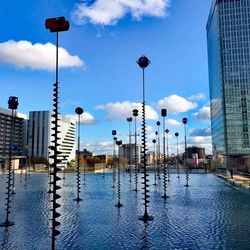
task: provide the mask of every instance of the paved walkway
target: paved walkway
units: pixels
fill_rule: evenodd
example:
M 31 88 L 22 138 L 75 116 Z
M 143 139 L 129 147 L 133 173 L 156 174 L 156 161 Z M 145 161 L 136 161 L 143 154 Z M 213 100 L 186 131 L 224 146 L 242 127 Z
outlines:
M 232 180 L 231 176 L 227 175 L 217 174 L 217 176 L 229 182 L 233 185 L 238 186 L 247 190 L 250 191 L 250 178 L 241 176 L 239 175 L 234 175 Z

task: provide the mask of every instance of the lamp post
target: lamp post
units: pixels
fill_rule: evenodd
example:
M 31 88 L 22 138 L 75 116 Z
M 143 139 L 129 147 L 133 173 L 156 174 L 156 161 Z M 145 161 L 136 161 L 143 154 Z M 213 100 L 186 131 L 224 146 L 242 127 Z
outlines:
M 156 126 L 157 124 L 157 135 L 156 133 L 157 137 L 157 171 L 158 179 L 161 179 L 160 174 L 160 135 L 159 131 L 160 121 L 157 121 Z
M 177 173 L 177 175 L 178 173 L 177 178 L 180 178 L 179 171 L 179 154 L 178 143 L 178 139 L 179 133 L 177 132 L 175 133 L 176 141 L 176 159 Z
M 133 191 L 137 192 L 139 191 L 138 188 L 138 165 L 137 148 L 137 121 L 138 111 L 139 110 L 135 109 L 134 108 L 133 113 L 135 123 L 134 123 L 135 125 L 135 129 L 134 127 L 135 131 L 134 133 L 135 140 L 135 144 L 134 159 L 135 167 L 134 165 L 135 181 L 135 189 Z
M 116 145 L 118 146 L 118 171 L 117 176 L 118 174 L 117 187 L 117 195 L 118 201 L 116 205 L 115 206 L 119 208 L 123 206 L 120 201 L 121 197 L 121 193 L 120 190 L 121 192 L 120 188 L 121 190 L 120 181 L 120 146 L 122 145 L 122 141 L 120 140 L 118 141 L 116 141 Z
M 163 120 L 163 169 L 164 173 L 163 176 L 163 181 L 164 193 L 162 197 L 162 198 L 166 199 L 168 198 L 167 193 L 167 176 L 166 161 L 165 144 L 166 144 L 165 141 L 166 137 L 165 139 L 165 119 L 167 115 L 167 110 L 165 109 L 161 109 L 161 113 Z
M 157 185 L 156 182 L 157 177 L 156 174 L 156 139 L 154 139 L 152 140 L 154 147 L 153 159 L 154 165 L 154 184 L 152 185 L 156 186 Z
M 112 130 L 113 142 L 113 162 L 112 166 L 113 164 L 112 168 L 113 172 L 112 170 L 113 180 L 113 185 L 110 187 L 115 188 L 116 176 L 116 164 L 115 166 L 116 162 L 115 158 L 116 156 L 116 151 L 115 149 L 116 145 L 117 137 L 114 136 L 117 134 L 116 130 Z
M 185 146 L 185 152 L 184 154 L 185 158 L 184 156 L 185 162 L 185 166 L 186 180 L 186 184 L 183 186 L 188 187 L 189 187 L 189 175 L 188 171 L 187 156 L 187 146 L 186 131 L 186 125 L 188 121 L 188 119 L 184 117 L 182 121 L 184 125 L 184 134 L 185 138 L 184 136 Z
M 77 198 L 75 199 L 74 200 L 78 202 L 83 200 L 80 197 L 80 189 L 81 185 L 80 180 L 80 116 L 82 115 L 83 111 L 84 110 L 80 107 L 77 107 L 75 110 L 75 112 L 78 116 L 78 146 L 77 163 Z
M 53 175 L 52 188 L 52 195 L 53 195 L 51 200 L 52 204 L 52 217 L 51 222 L 52 220 L 52 225 L 51 229 L 52 231 L 51 240 L 52 238 L 51 246 L 52 250 L 56 249 L 55 248 L 56 237 L 60 234 L 60 231 L 56 229 L 61 223 L 56 219 L 61 215 L 56 210 L 61 206 L 56 201 L 62 197 L 56 192 L 62 188 L 58 184 L 58 182 L 61 178 L 57 175 L 61 168 L 57 165 L 62 161 L 58 159 L 58 155 L 60 154 L 59 147 L 60 146 L 59 141 L 59 102 L 59 98 L 58 65 L 58 36 L 59 32 L 65 31 L 69 31 L 69 22 L 63 17 L 58 17 L 56 18 L 52 18 L 46 19 L 45 25 L 46 29 L 48 29 L 52 32 L 56 32 L 56 80 L 54 84 L 54 92 L 53 96 L 54 96 L 53 100 L 54 102 L 53 107 L 54 107 L 52 116 L 54 119 L 51 123 L 55 126 L 51 129 L 55 132 L 51 135 L 53 137 L 51 149 L 54 154 L 50 156 L 53 160 L 51 167 L 53 168 L 53 172 L 49 174 Z
M 169 129 L 166 129 L 165 131 L 166 135 L 167 149 L 167 161 L 169 158 L 169 148 L 168 137 Z M 167 179 L 169 183 L 170 181 L 170 166 L 168 163 L 167 166 L 168 178 Z
M 149 181 L 147 171 L 147 153 L 146 130 L 145 111 L 145 81 L 144 72 L 146 67 L 150 64 L 150 60 L 145 56 L 143 56 L 138 59 L 137 64 L 142 68 L 143 74 L 143 92 L 142 111 L 142 151 L 143 171 L 143 178 L 142 176 L 143 183 L 142 181 L 143 187 L 143 193 L 144 199 L 143 197 L 144 203 L 144 213 L 139 219 L 144 221 L 145 222 L 150 221 L 148 220 L 153 220 L 153 216 L 150 216 L 147 210 L 149 202 L 150 204 L 149 197 Z
M 131 163 L 131 123 L 133 119 L 131 118 L 133 117 L 129 117 L 128 116 L 127 121 L 129 125 L 129 149 L 128 154 L 129 170 L 129 177 L 130 177 L 129 181 L 131 184 L 132 178 Z
M 6 201 L 6 209 L 5 207 L 6 213 L 6 217 L 5 222 L 1 223 L 0 226 L 1 227 L 8 227 L 14 225 L 14 222 L 9 221 L 9 214 L 12 212 L 10 211 L 11 205 L 10 207 L 11 199 L 10 200 L 11 192 L 11 186 L 14 184 L 10 182 L 13 181 L 12 177 L 12 151 L 13 141 L 14 119 L 14 110 L 16 110 L 18 106 L 18 98 L 14 96 L 10 96 L 8 102 L 8 108 L 12 110 L 11 121 L 10 132 L 9 151 L 8 171 L 6 185 L 7 183 L 6 191 L 7 189 L 6 196 L 7 194 Z

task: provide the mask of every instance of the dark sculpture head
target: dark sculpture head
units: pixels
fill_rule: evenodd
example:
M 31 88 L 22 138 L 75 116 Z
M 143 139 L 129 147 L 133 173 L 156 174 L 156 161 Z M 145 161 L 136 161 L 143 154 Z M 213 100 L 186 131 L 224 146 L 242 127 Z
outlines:
M 169 133 L 169 129 L 167 129 L 164 131 L 168 134 Z
M 128 117 L 127 120 L 127 122 L 132 122 L 132 117 Z
M 14 110 L 16 110 L 18 106 L 19 102 L 18 104 L 18 98 L 14 96 L 10 96 L 12 97 L 9 97 L 8 104 L 8 108 Z
M 112 130 L 112 134 L 113 136 L 116 135 L 117 131 L 116 133 L 116 130 Z
M 150 64 L 150 60 L 145 56 L 144 55 L 137 60 L 137 64 L 143 69 L 144 69 Z
M 160 126 L 160 122 L 158 120 L 156 124 L 158 125 L 156 126 Z
M 77 107 L 75 110 L 75 113 L 79 115 L 81 115 L 83 113 L 83 109 L 81 107 Z
M 138 116 L 138 111 L 139 110 L 135 109 L 133 111 L 133 116 L 136 116 L 134 117 Z
M 184 117 L 182 120 L 182 121 L 184 125 L 187 124 L 188 120 L 188 119 Z
M 122 140 L 118 140 L 120 141 L 116 141 L 116 144 L 119 146 L 123 145 L 122 144 Z
M 165 109 L 161 109 L 161 115 L 162 117 L 166 117 L 167 115 L 167 110 Z
M 154 143 L 156 143 L 156 140 L 154 139 L 151 141 Z
M 175 136 L 178 137 L 179 135 L 178 131 L 177 133 L 176 131 Z

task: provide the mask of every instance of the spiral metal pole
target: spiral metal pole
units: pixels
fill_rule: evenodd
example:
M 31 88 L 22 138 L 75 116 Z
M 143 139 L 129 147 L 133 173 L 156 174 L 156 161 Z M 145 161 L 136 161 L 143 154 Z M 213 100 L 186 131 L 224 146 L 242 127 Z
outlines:
M 13 135 L 13 125 L 14 121 L 13 116 L 13 108 L 12 111 L 11 122 L 10 135 L 9 154 L 8 169 L 6 185 L 7 184 L 6 190 L 8 191 L 5 194 L 7 195 L 6 200 L 5 207 L 6 205 L 5 211 L 6 209 L 6 217 L 5 222 L 1 223 L 0 226 L 1 227 L 6 227 L 14 225 L 14 222 L 9 221 L 9 214 L 11 213 L 10 209 L 11 207 L 10 205 L 11 201 L 10 196 L 11 198 L 11 188 L 13 184 L 12 181 L 12 153 Z
M 81 186 L 80 177 L 80 114 L 78 114 L 78 146 L 77 163 L 77 174 L 76 178 L 77 190 L 77 198 L 73 200 L 78 202 L 83 200 L 80 197 L 80 193 L 81 189 L 80 191 Z
M 54 83 L 53 106 L 54 107 L 52 117 L 53 118 L 52 123 L 54 125 L 52 128 L 53 132 L 52 137 L 53 138 L 51 142 L 53 146 L 51 146 L 52 154 L 49 158 L 53 159 L 53 163 L 49 166 L 51 166 L 51 170 L 50 174 L 52 178 L 51 185 L 52 191 L 51 189 L 52 198 L 51 196 L 52 210 L 51 208 L 52 213 L 52 217 L 51 219 L 52 223 L 52 227 L 51 228 L 52 232 L 51 239 L 52 239 L 51 246 L 52 250 L 54 250 L 55 249 L 55 245 L 56 239 L 60 232 L 57 228 L 61 223 L 57 220 L 60 216 L 60 212 L 59 214 L 57 210 L 61 205 L 57 202 L 61 197 L 58 193 L 58 192 L 61 188 L 58 183 L 61 179 L 58 175 L 58 173 L 61 169 L 57 165 L 62 162 L 58 158 L 58 157 L 61 153 L 58 148 L 59 148 L 60 144 L 59 143 L 59 132 L 60 134 L 59 127 L 60 127 L 59 122 L 59 93 L 58 70 L 58 32 L 56 32 L 56 82 Z
M 137 120 L 135 115 L 135 140 L 134 156 L 135 168 L 134 166 L 135 182 L 135 189 L 133 191 L 137 192 L 139 191 L 138 188 L 138 163 L 137 148 Z
M 188 170 L 187 155 L 187 146 L 186 131 L 186 124 L 184 124 L 184 129 L 185 137 L 184 141 L 185 139 L 185 155 L 184 153 L 185 157 L 185 166 L 186 182 L 185 187 L 189 187 L 190 186 L 189 183 L 189 175 Z
M 119 208 L 123 206 L 121 203 L 121 190 L 120 175 L 120 151 L 118 154 L 118 165 L 117 180 L 117 201 L 118 201 L 116 205 L 115 206 Z M 119 149 L 120 147 L 119 145 L 121 144 L 117 144 L 118 146 Z M 119 143 L 119 141 L 116 142 Z
M 154 166 L 154 184 L 152 185 L 156 186 L 157 184 L 157 176 L 156 161 L 156 147 L 155 143 L 156 145 L 156 141 L 154 138 L 153 142 L 154 146 L 153 158 Z
M 166 134 L 167 149 L 167 161 L 169 158 L 169 146 L 168 135 L 168 131 Z M 167 166 L 167 174 L 168 176 L 167 181 L 170 182 L 170 165 L 167 163 L 166 162 Z
M 15 166 L 13 163 L 12 170 L 12 183 L 13 181 L 12 187 L 12 191 L 11 193 L 12 195 L 16 194 L 15 189 Z M 15 130 L 16 114 L 16 110 L 14 110 L 13 123 L 13 131 L 11 136 L 13 137 L 12 142 L 12 146 L 16 145 L 15 144 Z
M 167 193 L 167 174 L 166 159 L 166 155 L 165 148 L 166 144 L 165 129 L 165 117 L 163 117 L 163 170 L 164 172 L 163 177 L 163 181 L 164 193 L 162 197 L 162 198 L 166 199 L 168 198 Z
M 129 182 L 131 183 L 132 182 L 132 178 L 131 163 L 131 127 L 130 123 L 131 123 L 129 120 L 128 124 L 129 122 L 129 158 L 128 156 L 129 160 Z
M 159 131 L 159 127 L 158 125 L 157 138 L 157 175 L 159 180 L 161 179 L 160 172 L 160 136 Z
M 115 160 L 116 156 L 116 142 L 114 138 L 113 139 L 113 162 L 112 171 L 113 169 L 112 173 L 113 185 L 110 187 L 115 188 L 116 178 L 116 158 Z
M 143 70 L 143 93 L 142 112 L 142 157 L 143 167 L 142 186 L 143 184 L 142 191 L 143 198 L 144 204 L 143 202 L 144 208 L 144 213 L 143 215 L 139 217 L 139 220 L 146 222 L 150 220 L 153 220 L 153 216 L 150 216 L 148 213 L 148 207 L 150 202 L 149 197 L 150 199 L 149 192 L 149 181 L 147 171 L 147 150 L 146 131 L 145 111 L 145 84 L 144 71 L 144 67 Z

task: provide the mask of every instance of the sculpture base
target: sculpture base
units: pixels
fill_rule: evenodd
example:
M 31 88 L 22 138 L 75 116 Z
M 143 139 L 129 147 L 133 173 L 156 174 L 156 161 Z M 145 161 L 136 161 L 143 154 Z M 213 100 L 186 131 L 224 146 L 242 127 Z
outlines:
M 0 227 L 7 227 L 15 225 L 14 224 L 14 222 L 6 221 L 5 222 L 0 224 Z
M 123 205 L 119 202 L 114 206 L 118 208 L 123 207 Z
M 77 202 L 83 201 L 82 200 L 82 199 L 78 197 L 75 199 L 73 200 Z
M 151 221 L 155 218 L 154 217 L 147 214 L 142 215 L 144 216 L 139 216 L 139 218 L 138 219 L 145 222 L 150 221 Z

